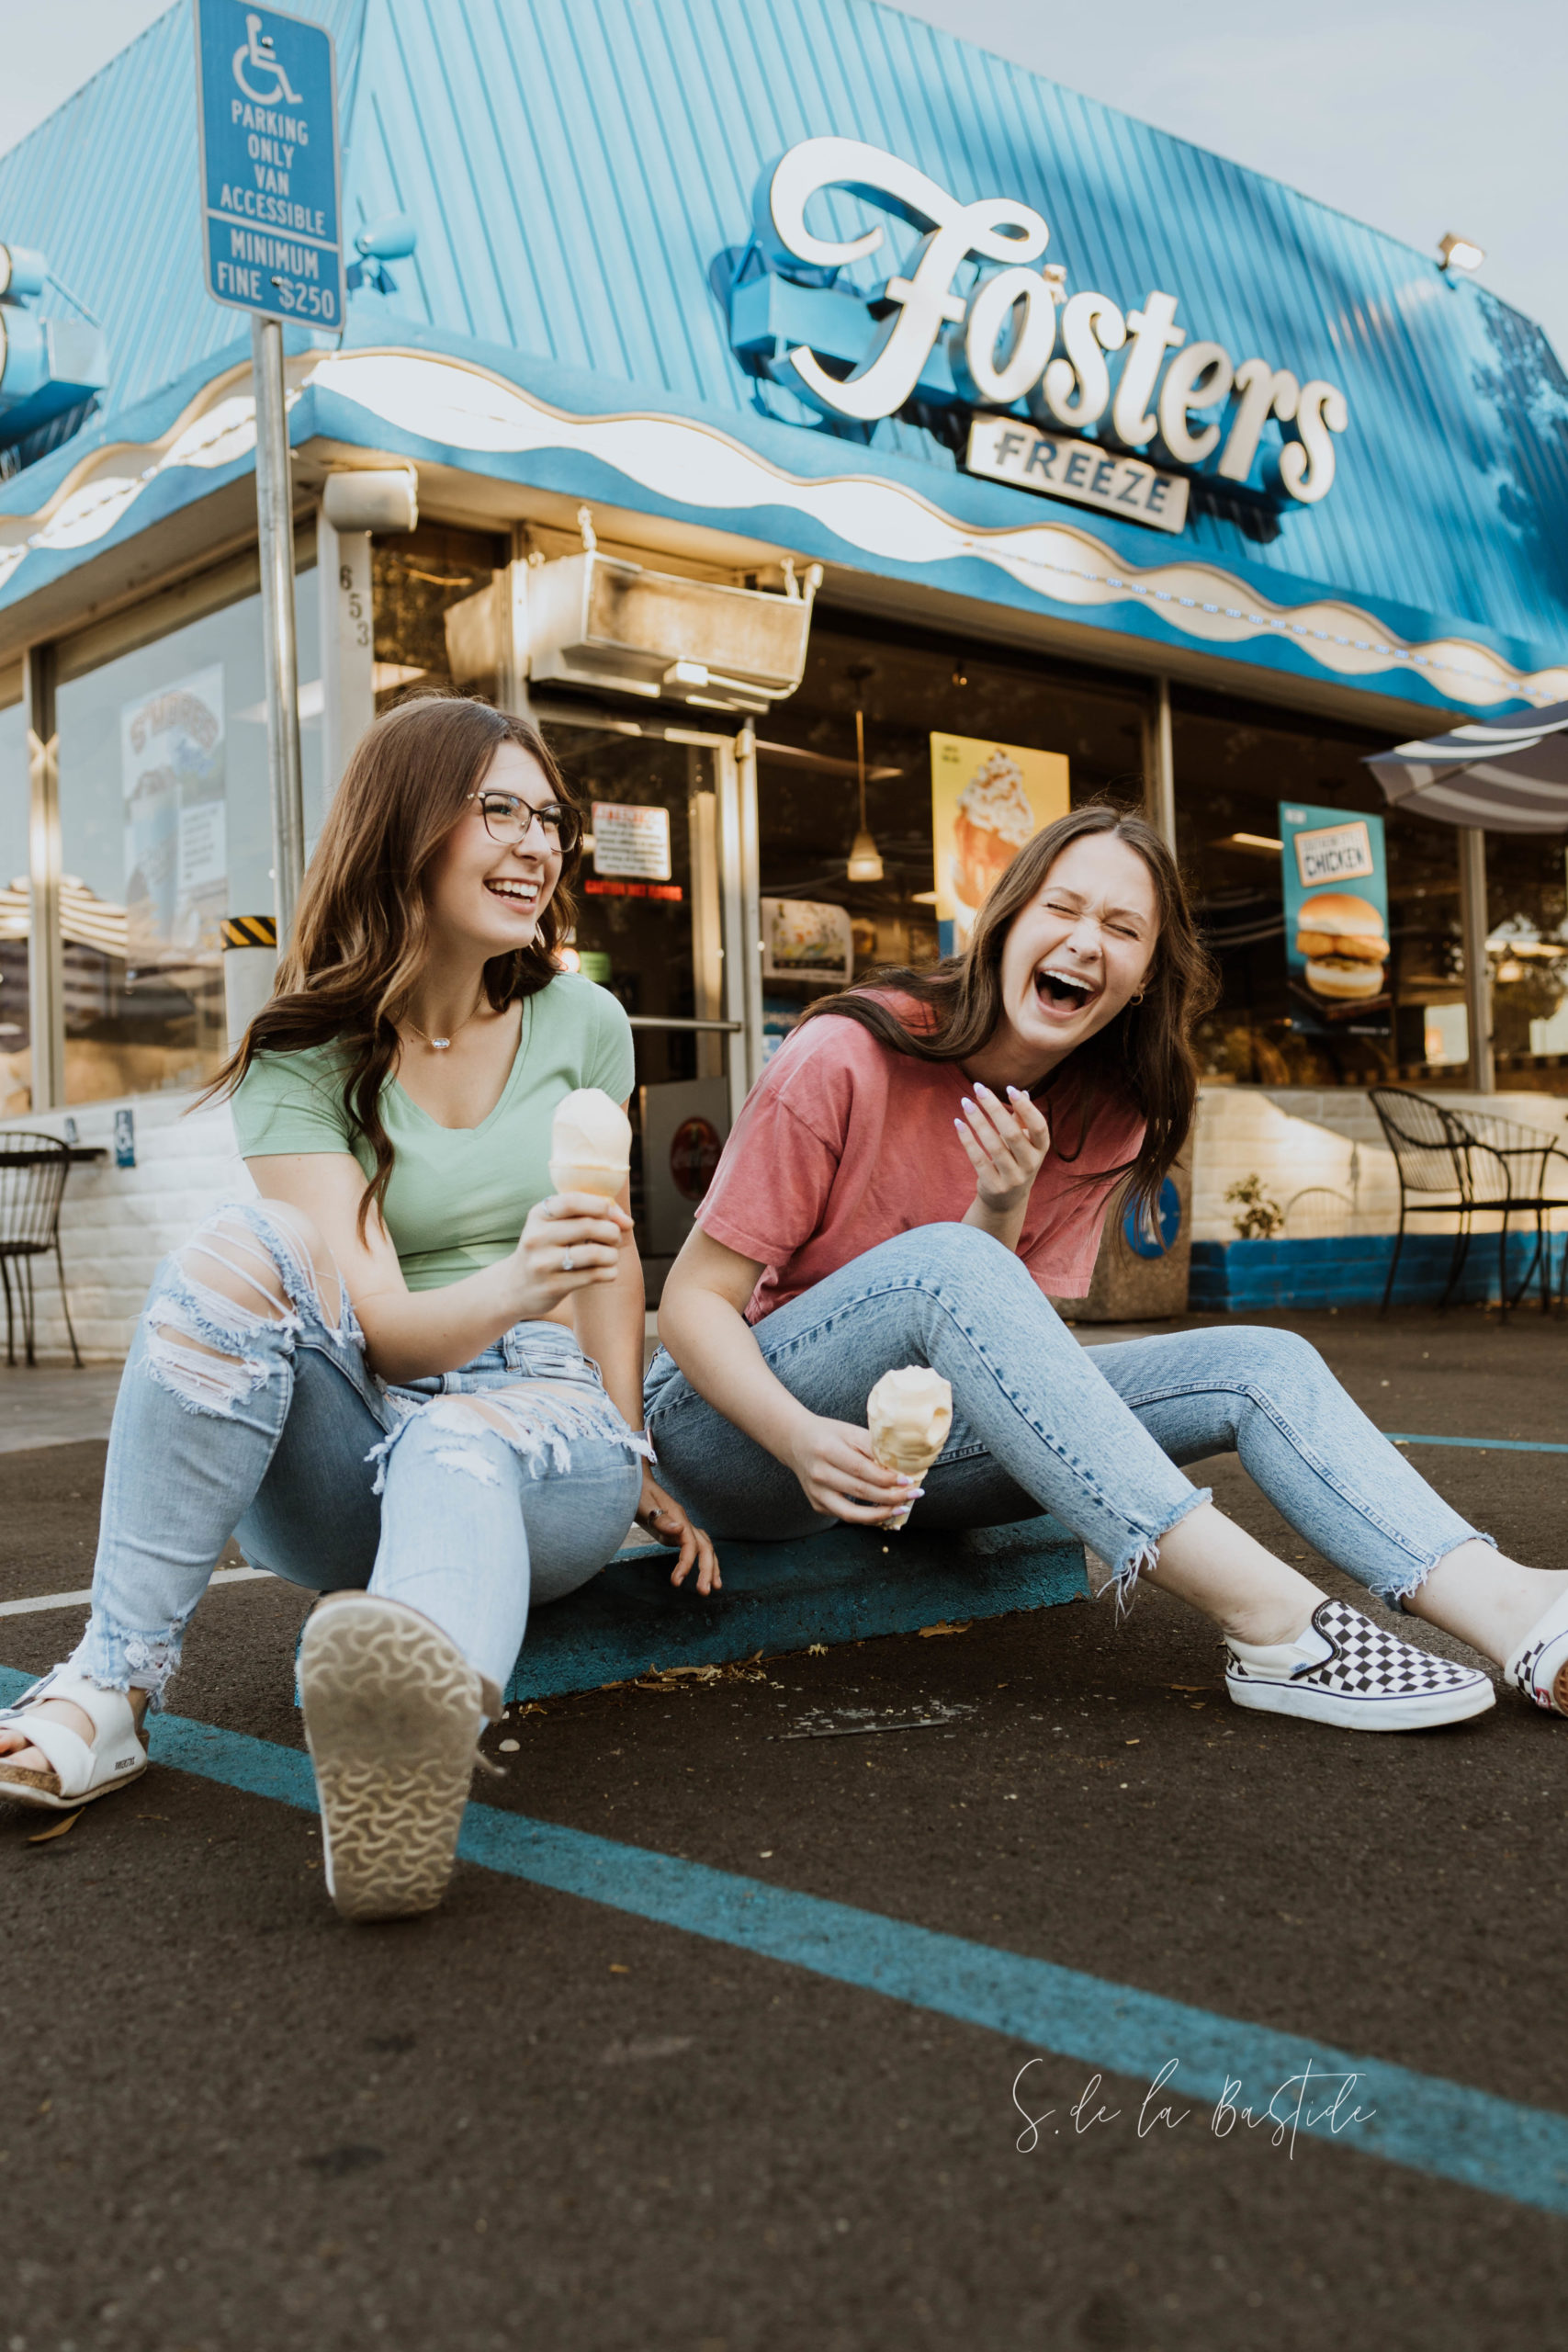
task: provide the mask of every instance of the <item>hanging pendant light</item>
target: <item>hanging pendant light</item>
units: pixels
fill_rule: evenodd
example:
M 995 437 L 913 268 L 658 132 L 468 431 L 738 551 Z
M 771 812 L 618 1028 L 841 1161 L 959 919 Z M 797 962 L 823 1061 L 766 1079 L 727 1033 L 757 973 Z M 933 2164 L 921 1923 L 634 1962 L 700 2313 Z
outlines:
M 868 824 L 866 809 L 863 711 L 858 707 L 855 711 L 860 828 L 853 840 L 847 865 L 847 878 L 859 882 L 877 882 L 884 878 L 884 864 Z

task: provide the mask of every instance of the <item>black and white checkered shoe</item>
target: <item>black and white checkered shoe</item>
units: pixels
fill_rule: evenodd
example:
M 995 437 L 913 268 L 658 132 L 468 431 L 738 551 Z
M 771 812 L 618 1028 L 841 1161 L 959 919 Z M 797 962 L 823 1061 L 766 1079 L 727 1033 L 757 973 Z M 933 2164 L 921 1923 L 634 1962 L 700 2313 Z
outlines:
M 1508 1659 L 1504 1669 L 1505 1679 L 1543 1710 L 1568 1715 L 1568 1591 L 1564 1591 L 1532 1628 L 1518 1650 Z
M 1264 1647 L 1227 1640 L 1225 1679 L 1231 1700 L 1247 1708 L 1299 1716 L 1355 1731 L 1410 1730 L 1454 1723 L 1477 1714 L 1495 1704 L 1495 1692 L 1488 1676 L 1408 1645 L 1341 1601 L 1324 1600 L 1296 1643 Z

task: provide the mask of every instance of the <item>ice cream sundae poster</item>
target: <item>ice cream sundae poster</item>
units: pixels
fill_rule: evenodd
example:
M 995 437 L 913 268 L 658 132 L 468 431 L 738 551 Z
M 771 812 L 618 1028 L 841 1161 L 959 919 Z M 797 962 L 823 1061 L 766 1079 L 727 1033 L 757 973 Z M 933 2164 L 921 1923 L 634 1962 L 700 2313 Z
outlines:
M 1392 1031 L 1393 1001 L 1388 984 L 1388 899 L 1384 829 L 1380 817 L 1282 802 L 1279 805 L 1290 1025 L 1302 1034 L 1388 1037 Z
M 940 949 L 944 956 L 963 952 L 985 897 L 1030 838 L 1069 808 L 1069 762 L 1065 754 L 944 733 L 931 736 L 933 843 Z

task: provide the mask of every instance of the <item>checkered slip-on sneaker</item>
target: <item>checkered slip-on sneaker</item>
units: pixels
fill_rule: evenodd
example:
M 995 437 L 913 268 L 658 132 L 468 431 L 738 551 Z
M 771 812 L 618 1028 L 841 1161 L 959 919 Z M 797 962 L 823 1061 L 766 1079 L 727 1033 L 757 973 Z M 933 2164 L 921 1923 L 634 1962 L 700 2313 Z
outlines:
M 1495 1704 L 1495 1692 L 1488 1676 L 1408 1645 L 1341 1601 L 1324 1600 L 1296 1643 L 1265 1647 L 1227 1641 L 1225 1685 L 1233 1702 L 1248 1708 L 1303 1717 L 1342 1728 L 1373 1731 L 1412 1730 L 1458 1722 L 1479 1713 Z
M 1568 1715 L 1568 1591 L 1564 1591 L 1531 1629 L 1524 1642 L 1505 1666 L 1504 1677 L 1542 1710 Z

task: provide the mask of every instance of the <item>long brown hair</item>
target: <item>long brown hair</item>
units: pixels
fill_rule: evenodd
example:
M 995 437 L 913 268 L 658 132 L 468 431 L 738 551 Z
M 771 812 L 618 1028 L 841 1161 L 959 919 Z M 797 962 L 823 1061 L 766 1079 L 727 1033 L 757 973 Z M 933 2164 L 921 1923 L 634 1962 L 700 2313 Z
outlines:
M 290 1054 L 335 1042 L 343 1050 L 342 1097 L 353 1142 L 363 1137 L 375 1155 L 375 1170 L 360 1204 L 361 1233 L 372 1204 L 380 1211 L 394 1165 L 394 1149 L 380 1115 L 379 1097 L 399 1049 L 398 1027 L 425 960 L 428 937 L 426 876 L 502 744 L 513 742 L 539 764 L 556 799 L 570 805 L 572 797 L 543 738 L 532 724 L 472 699 L 429 693 L 405 701 L 373 721 L 349 760 L 304 879 L 289 946 L 277 969 L 276 989 L 203 1098 L 229 1095 L 260 1054 Z M 575 851 L 543 910 L 529 945 L 490 958 L 483 969 L 484 992 L 497 1012 L 545 988 L 558 975 L 556 950 L 575 912 L 567 887 L 575 871 Z
M 1054 1134 L 1053 1148 L 1063 1159 L 1077 1156 L 1098 1102 L 1119 1092 L 1145 1120 L 1144 1139 L 1136 1157 L 1113 1170 L 1082 1170 L 1084 1180 L 1125 1175 L 1127 1197 L 1150 1212 L 1190 1128 L 1198 1092 L 1198 1067 L 1191 1030 L 1218 995 L 1217 975 L 1195 927 L 1176 862 L 1159 834 L 1139 815 L 1107 800 L 1095 800 L 1045 826 L 1019 854 L 983 902 L 964 953 L 925 971 L 890 967 L 813 1005 L 803 1018 L 835 1016 L 854 1020 L 894 1051 L 927 1061 L 963 1061 L 987 1046 L 1002 1016 L 1000 959 L 1012 922 L 1042 888 L 1054 864 L 1071 842 L 1089 835 L 1111 835 L 1140 855 L 1154 883 L 1159 928 L 1141 1001 L 1132 1002 L 1062 1065 L 1080 1077 L 1078 1140 L 1075 1151 L 1065 1151 Z M 886 1000 L 889 994 L 913 1000 L 920 1012 L 911 1021 Z

